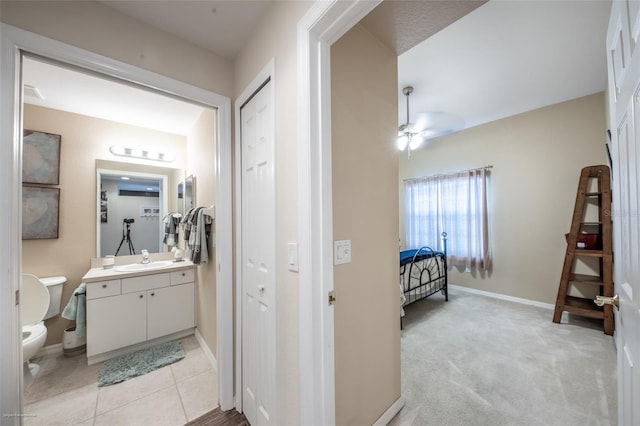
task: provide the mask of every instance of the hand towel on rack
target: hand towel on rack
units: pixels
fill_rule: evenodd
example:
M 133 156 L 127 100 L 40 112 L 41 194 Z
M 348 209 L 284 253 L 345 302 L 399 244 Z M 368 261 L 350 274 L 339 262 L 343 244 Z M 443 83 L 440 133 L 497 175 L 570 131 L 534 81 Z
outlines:
M 163 219 L 164 226 L 164 230 L 163 243 L 170 247 L 177 245 L 178 241 L 179 241 L 178 237 L 179 225 L 181 217 L 182 217 L 180 213 L 168 213 Z
M 184 237 L 186 244 L 186 248 L 185 257 L 193 262 L 194 254 L 194 247 L 197 229 L 197 217 L 198 211 L 202 208 L 195 207 L 190 209 L 184 221 L 185 225 Z
M 181 222 L 184 226 L 184 241 L 188 244 L 189 241 L 193 223 L 194 218 L 195 219 L 194 215 L 197 211 L 197 208 L 192 208 L 186 213 Z
M 76 321 L 76 333 L 80 337 L 85 336 L 86 330 L 86 285 L 83 281 L 76 289 L 61 315 L 64 318 Z
M 187 255 L 194 264 L 199 264 L 208 262 L 208 237 L 212 222 L 212 217 L 204 213 L 204 208 L 201 207 L 196 209 L 195 215 L 189 240 L 188 251 Z

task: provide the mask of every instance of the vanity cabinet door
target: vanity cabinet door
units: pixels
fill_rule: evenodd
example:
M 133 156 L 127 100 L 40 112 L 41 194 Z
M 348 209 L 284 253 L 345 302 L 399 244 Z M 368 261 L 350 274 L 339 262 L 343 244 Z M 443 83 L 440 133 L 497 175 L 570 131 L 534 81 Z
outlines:
M 194 282 L 185 284 L 147 291 L 147 338 L 151 339 L 195 327 L 195 315 Z
M 87 300 L 87 356 L 92 356 L 145 341 L 147 337 L 146 325 L 147 321 L 147 292 L 138 292 L 103 298 Z

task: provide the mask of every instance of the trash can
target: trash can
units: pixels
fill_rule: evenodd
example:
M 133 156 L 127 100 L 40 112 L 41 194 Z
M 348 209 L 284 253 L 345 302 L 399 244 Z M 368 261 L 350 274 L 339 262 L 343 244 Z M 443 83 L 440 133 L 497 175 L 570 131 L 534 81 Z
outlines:
M 65 329 L 64 331 L 62 343 L 63 353 L 64 355 L 69 357 L 78 355 L 86 352 L 86 336 L 81 337 L 75 332 L 76 326 Z

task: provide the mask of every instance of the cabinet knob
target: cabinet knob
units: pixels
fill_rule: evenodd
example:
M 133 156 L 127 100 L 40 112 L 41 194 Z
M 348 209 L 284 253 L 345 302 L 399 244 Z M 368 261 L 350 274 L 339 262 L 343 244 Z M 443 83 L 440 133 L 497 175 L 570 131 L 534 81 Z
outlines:
M 155 293 L 151 293 L 151 296 L 155 296 Z
M 140 293 L 139 298 L 143 298 L 143 295 L 141 294 Z
M 182 276 L 185 276 L 187 274 L 184 272 L 182 272 Z
M 103 284 L 102 287 L 103 288 L 107 288 L 107 284 Z
M 265 288 L 265 286 L 263 285 L 258 285 L 257 288 L 260 293 L 264 292 Z

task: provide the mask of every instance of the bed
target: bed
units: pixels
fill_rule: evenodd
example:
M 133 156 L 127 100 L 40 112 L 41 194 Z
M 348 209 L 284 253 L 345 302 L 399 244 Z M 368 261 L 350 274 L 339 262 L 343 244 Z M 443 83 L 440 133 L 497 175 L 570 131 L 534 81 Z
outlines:
M 401 316 L 404 316 L 404 308 L 410 304 L 428 297 L 440 291 L 448 302 L 447 273 L 446 250 L 446 233 L 443 233 L 443 251 L 436 251 L 427 246 L 416 249 L 405 250 L 400 252 L 400 286 L 402 291 L 401 300 Z

